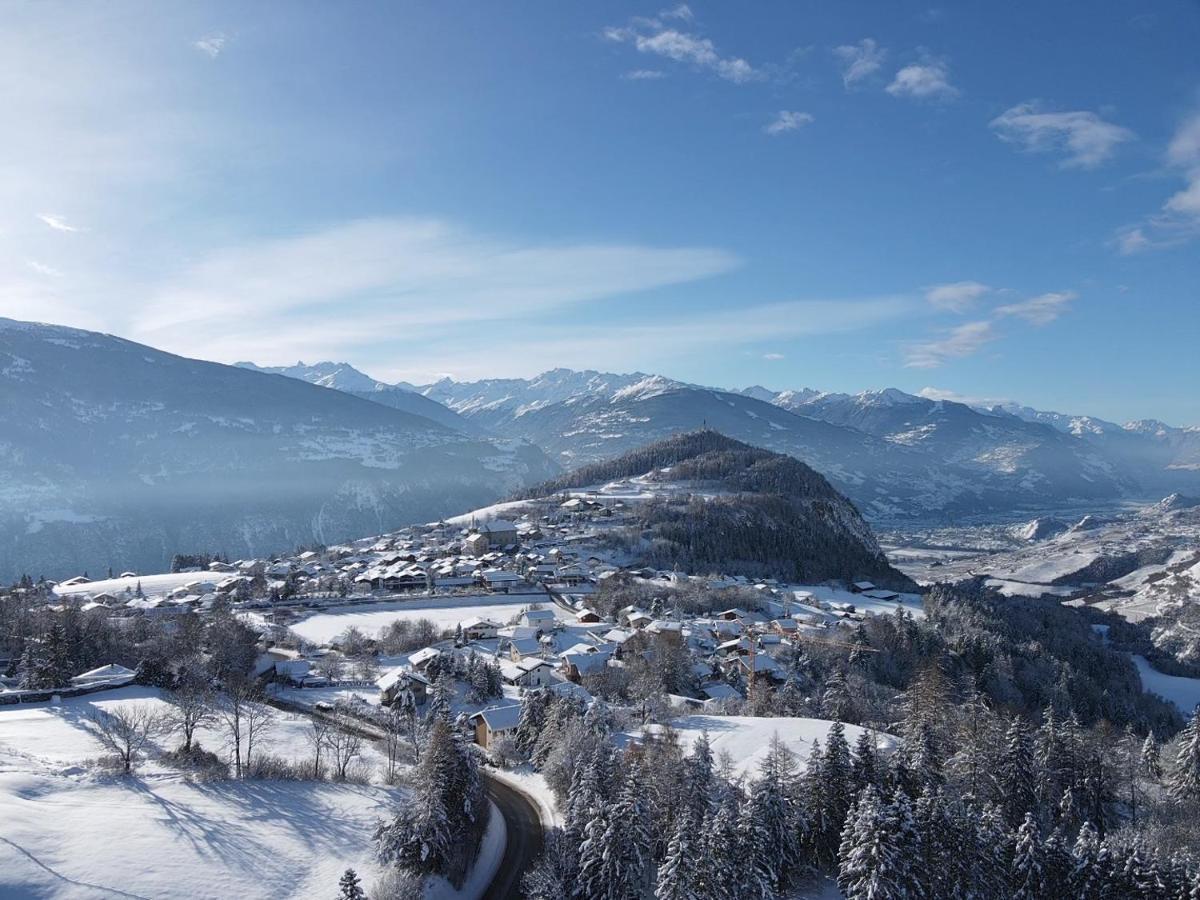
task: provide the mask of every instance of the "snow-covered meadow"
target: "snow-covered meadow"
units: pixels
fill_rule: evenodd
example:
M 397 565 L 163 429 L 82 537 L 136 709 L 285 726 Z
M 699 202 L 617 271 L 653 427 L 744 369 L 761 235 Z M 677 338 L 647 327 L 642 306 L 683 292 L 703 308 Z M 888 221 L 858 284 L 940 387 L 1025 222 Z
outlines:
M 340 872 L 353 865 L 369 885 L 378 873 L 372 852 L 371 834 L 376 820 L 387 816 L 397 801 L 397 791 L 383 786 L 247 780 L 198 783 L 151 757 L 130 777 L 109 774 L 95 762 L 105 751 L 88 728 L 90 708 L 139 703 L 159 708 L 165 703 L 154 689 L 126 688 L 61 702 L 0 708 L 0 898 L 269 898 L 305 898 L 333 894 Z M 262 748 L 268 753 L 298 759 L 309 755 L 304 717 L 281 715 Z M 197 735 L 204 747 L 222 753 L 224 739 L 212 728 Z M 160 749 L 177 744 L 175 737 L 159 740 Z
M 319 644 L 327 643 L 350 627 L 356 628 L 373 637 L 394 621 L 428 619 L 439 629 L 453 629 L 458 623 L 474 617 L 488 618 L 502 625 L 535 603 L 545 608 L 555 610 L 557 616 L 567 622 L 575 619 L 539 593 L 524 595 L 493 594 L 446 598 L 429 598 L 377 604 L 334 607 L 305 619 L 291 626 L 291 630 L 306 640 Z

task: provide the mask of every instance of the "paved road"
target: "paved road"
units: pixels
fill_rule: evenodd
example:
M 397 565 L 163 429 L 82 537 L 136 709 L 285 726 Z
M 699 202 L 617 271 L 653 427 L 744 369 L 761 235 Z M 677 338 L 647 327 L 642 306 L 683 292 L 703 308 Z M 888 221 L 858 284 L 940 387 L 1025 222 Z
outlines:
M 485 771 L 485 784 L 488 795 L 504 815 L 507 832 L 507 840 L 504 854 L 495 876 L 483 896 L 484 900 L 518 900 L 522 897 L 521 880 L 526 871 L 532 866 L 541 852 L 543 843 L 543 827 L 536 808 L 523 794 L 508 785 L 487 776 Z
M 486 769 L 482 769 L 486 793 L 504 816 L 507 835 L 505 850 L 496 874 L 483 896 L 483 900 L 521 900 L 521 878 L 534 863 L 542 851 L 544 831 L 536 806 L 520 792 L 509 785 L 489 777 Z M 278 708 L 325 720 L 346 729 L 346 722 L 311 708 L 272 697 L 268 702 Z M 352 728 L 347 728 L 375 742 L 383 738 L 382 731 L 372 723 L 357 720 Z

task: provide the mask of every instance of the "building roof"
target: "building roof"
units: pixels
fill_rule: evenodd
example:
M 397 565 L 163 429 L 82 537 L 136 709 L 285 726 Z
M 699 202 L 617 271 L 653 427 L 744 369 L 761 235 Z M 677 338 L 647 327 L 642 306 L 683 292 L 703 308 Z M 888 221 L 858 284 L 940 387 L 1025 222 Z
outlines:
M 520 717 L 521 704 L 506 705 L 490 707 L 475 713 L 468 718 L 472 721 L 482 719 L 490 731 L 497 732 L 511 730 L 517 727 Z

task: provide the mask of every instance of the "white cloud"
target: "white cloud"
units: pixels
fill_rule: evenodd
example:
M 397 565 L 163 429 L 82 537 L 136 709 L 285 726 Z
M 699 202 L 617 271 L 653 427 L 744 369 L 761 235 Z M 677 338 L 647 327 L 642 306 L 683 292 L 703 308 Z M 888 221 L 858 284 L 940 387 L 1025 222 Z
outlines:
M 781 110 L 771 122 L 762 129 L 767 135 L 775 136 L 797 130 L 813 122 L 814 118 L 811 114 L 804 112 Z
M 690 22 L 694 21 L 695 15 L 687 3 L 680 3 L 674 7 L 661 11 L 659 15 L 661 18 L 670 19 L 675 19 L 686 22 Z
M 1119 250 L 1122 255 L 1130 255 L 1135 254 L 1151 247 L 1153 243 L 1147 235 L 1144 227 L 1136 226 L 1124 229 L 1117 234 L 1116 241 Z
M 79 228 L 68 223 L 63 217 L 52 214 L 38 214 L 36 217 L 48 227 L 56 231 L 71 233 L 78 232 Z
M 1169 212 L 1200 220 L 1200 169 L 1190 174 L 1188 183 L 1184 190 L 1178 192 L 1170 197 L 1167 201 L 1164 208 Z
M 917 368 L 936 368 L 951 360 L 971 356 L 998 336 L 991 321 L 981 320 L 962 324 L 944 333 L 942 337 L 934 340 L 909 344 L 905 349 L 905 366 Z
M 1094 168 L 1111 159 L 1119 144 L 1136 139 L 1134 133 L 1125 128 L 1106 121 L 1091 111 L 1044 112 L 1036 100 L 1011 107 L 990 122 L 990 126 L 1002 140 L 1019 145 L 1029 152 L 1062 152 L 1066 156 L 1061 165 L 1065 167 Z
M 57 269 L 33 259 L 29 259 L 25 261 L 29 269 L 41 275 L 57 278 L 62 277 L 63 273 Z
M 947 401 L 959 403 L 971 406 L 991 408 L 997 406 L 1003 406 L 1012 402 L 1007 398 L 1003 398 L 972 395 L 967 395 L 951 390 L 928 386 L 918 391 L 918 396 L 935 401 Z
M 838 46 L 833 49 L 834 56 L 841 62 L 843 85 L 848 88 L 872 75 L 880 69 L 886 57 L 887 51 L 871 38 L 864 38 L 856 44 Z
M 636 69 L 625 73 L 623 77 L 627 80 L 657 80 L 665 77 L 665 73 L 660 70 L 640 69 Z
M 1078 298 L 1074 291 L 1062 291 L 1060 292 L 1050 292 L 1013 304 L 997 307 L 995 312 L 998 317 L 1015 316 L 1037 326 L 1043 326 L 1054 321 L 1066 312 L 1071 302 Z
M 213 32 L 193 42 L 193 47 L 206 55 L 211 59 L 218 57 L 227 45 L 230 39 L 228 35 L 223 32 Z
M 1200 163 L 1200 111 L 1192 115 L 1180 125 L 1168 146 L 1167 153 L 1167 160 L 1170 165 L 1182 168 L 1190 168 Z
M 935 285 L 927 288 L 925 294 L 927 301 L 937 309 L 959 313 L 963 312 L 968 309 L 981 297 L 990 292 L 991 288 L 976 281 L 962 281 Z
M 769 352 L 763 354 L 763 359 L 769 361 L 777 361 L 785 359 L 785 355 L 777 352 Z
M 892 96 L 919 99 L 951 99 L 960 93 L 949 81 L 949 71 L 946 63 L 936 60 L 928 60 L 921 63 L 908 65 L 900 69 L 886 89 Z
M 608 27 L 602 32 L 605 38 L 615 42 L 632 44 L 639 52 L 654 55 L 713 72 L 720 78 L 739 84 L 762 79 L 764 75 L 743 58 L 720 55 L 711 40 L 664 25 L 659 19 L 639 19 L 624 27 Z

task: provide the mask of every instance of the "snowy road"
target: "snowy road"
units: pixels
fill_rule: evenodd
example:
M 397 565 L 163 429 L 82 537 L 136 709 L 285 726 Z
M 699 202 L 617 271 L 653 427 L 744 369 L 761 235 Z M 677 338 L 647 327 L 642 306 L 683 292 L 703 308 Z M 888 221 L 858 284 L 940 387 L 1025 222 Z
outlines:
M 519 900 L 523 895 L 521 891 L 521 879 L 540 855 L 543 843 L 543 828 L 537 809 L 529 799 L 509 785 L 488 777 L 485 770 L 484 775 L 488 794 L 504 816 L 507 829 L 507 840 L 504 854 L 496 874 L 483 896 L 483 900 Z

